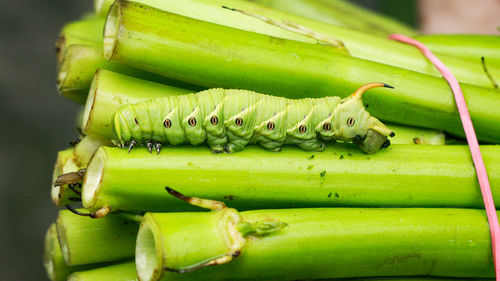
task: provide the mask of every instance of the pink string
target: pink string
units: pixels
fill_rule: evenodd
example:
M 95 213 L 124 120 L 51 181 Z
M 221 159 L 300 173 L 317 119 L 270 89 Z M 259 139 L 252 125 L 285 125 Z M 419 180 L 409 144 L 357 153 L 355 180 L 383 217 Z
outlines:
M 476 135 L 464 97 L 458 81 L 444 64 L 422 43 L 412 38 L 399 34 L 393 34 L 388 38 L 412 45 L 418 48 L 424 55 L 439 71 L 449 84 L 453 92 L 468 143 L 471 152 L 483 198 L 489 224 L 492 243 L 493 254 L 493 258 L 495 266 L 496 280 L 500 281 L 500 265 L 496 263 L 500 261 L 500 247 L 497 247 L 497 244 L 500 240 L 500 227 L 498 221 L 496 210 L 486 170 L 480 150 Z

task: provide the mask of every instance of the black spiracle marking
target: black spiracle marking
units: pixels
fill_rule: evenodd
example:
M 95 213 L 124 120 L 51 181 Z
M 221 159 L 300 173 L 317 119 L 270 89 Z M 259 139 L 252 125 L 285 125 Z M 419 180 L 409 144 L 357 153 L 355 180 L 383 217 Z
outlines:
M 331 123 L 329 122 L 325 122 L 323 125 L 323 130 L 326 131 L 330 131 L 331 129 Z
M 169 119 L 165 119 L 164 123 L 163 123 L 165 128 L 171 128 L 172 124 L 171 120 Z
M 347 125 L 350 127 L 354 126 L 355 122 L 355 119 L 353 117 L 349 117 L 347 120 Z
M 243 124 L 243 119 L 241 117 L 237 117 L 239 118 L 236 118 L 235 123 L 236 126 L 241 127 Z
M 307 127 L 303 124 L 299 126 L 299 131 L 301 134 L 305 134 L 307 130 Z
M 211 124 L 215 126 L 216 125 L 218 124 L 218 117 L 214 115 L 210 118 L 210 120 Z
M 188 121 L 189 125 L 194 127 L 195 125 L 196 127 L 197 122 L 195 117 L 190 117 Z
M 275 124 L 274 122 L 271 122 L 267 123 L 267 128 L 269 131 L 273 131 L 275 128 Z

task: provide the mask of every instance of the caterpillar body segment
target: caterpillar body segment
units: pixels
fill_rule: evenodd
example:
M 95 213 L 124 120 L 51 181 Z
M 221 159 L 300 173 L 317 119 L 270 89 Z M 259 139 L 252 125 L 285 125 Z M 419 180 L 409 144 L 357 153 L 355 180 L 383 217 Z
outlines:
M 390 144 L 387 136 L 394 136 L 393 132 L 377 119 L 373 117 L 365 110 L 361 97 L 365 90 L 376 87 L 391 87 L 382 83 L 370 83 L 363 86 L 350 96 L 343 99 L 336 96 L 320 98 L 291 99 L 261 94 L 245 90 L 211 89 L 194 94 L 158 98 L 122 107 L 114 116 L 114 128 L 117 138 L 117 143 L 122 146 L 129 145 L 131 150 L 135 144 L 147 145 L 151 152 L 154 142 L 158 153 L 163 144 L 176 145 L 186 144 L 197 145 L 206 143 L 213 152 L 219 153 L 225 151 L 229 153 L 241 150 L 249 143 L 257 143 L 269 150 L 279 151 L 284 144 L 296 145 L 305 150 L 322 151 L 325 147 L 325 142 L 340 141 L 356 143 L 365 153 L 372 153 Z

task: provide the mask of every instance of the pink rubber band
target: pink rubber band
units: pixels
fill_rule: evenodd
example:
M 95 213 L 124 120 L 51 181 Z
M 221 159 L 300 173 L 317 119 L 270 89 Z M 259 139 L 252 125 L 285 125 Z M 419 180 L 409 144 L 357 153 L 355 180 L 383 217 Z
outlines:
M 423 54 L 439 71 L 449 84 L 453 92 L 468 143 L 471 152 L 477 175 L 484 203 L 489 224 L 492 243 L 493 257 L 495 266 L 496 280 L 500 281 L 500 266 L 496 263 L 500 261 L 500 247 L 497 247 L 497 244 L 500 240 L 500 227 L 498 221 L 496 210 L 486 170 L 480 150 L 476 135 L 464 97 L 458 81 L 444 64 L 422 43 L 412 38 L 399 34 L 394 34 L 388 37 L 390 39 L 416 46 Z

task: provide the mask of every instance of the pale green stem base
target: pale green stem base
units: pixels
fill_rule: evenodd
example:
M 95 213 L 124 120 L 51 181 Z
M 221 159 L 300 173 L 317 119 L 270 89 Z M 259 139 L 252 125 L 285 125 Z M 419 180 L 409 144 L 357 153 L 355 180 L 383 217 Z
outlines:
M 134 222 L 116 215 L 110 215 L 104 218 L 94 219 L 77 215 L 67 210 L 60 210 L 57 222 L 57 230 L 63 256 L 67 265 L 80 265 L 116 261 L 134 257 L 135 242 L 138 229 L 138 225 Z

